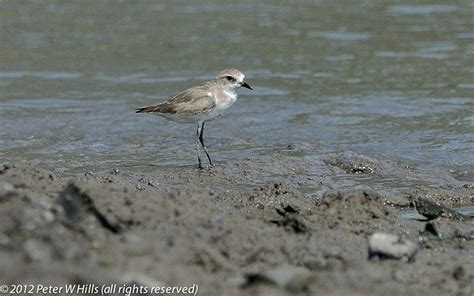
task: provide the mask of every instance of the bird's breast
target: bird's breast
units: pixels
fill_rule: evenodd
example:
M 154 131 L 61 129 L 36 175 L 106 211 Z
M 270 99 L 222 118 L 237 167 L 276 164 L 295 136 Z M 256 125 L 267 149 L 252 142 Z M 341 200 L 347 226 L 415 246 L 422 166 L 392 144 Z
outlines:
M 217 102 L 216 103 L 218 104 L 216 104 L 219 109 L 224 109 L 224 110 L 230 107 L 237 99 L 237 95 L 235 92 L 223 91 L 220 95 L 216 96 L 215 97 Z

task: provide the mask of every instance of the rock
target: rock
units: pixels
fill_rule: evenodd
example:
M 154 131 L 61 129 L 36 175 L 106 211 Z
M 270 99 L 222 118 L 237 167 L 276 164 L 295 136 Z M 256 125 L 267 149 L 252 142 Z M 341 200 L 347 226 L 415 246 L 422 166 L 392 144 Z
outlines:
M 416 244 L 408 240 L 404 240 L 396 236 L 391 234 L 378 232 L 373 234 L 369 237 L 369 260 L 375 257 L 381 259 L 403 259 L 408 261 L 412 261 L 416 252 L 417 247 Z
M 463 221 L 469 218 L 469 217 L 449 208 L 431 201 L 427 199 L 421 198 L 415 198 L 415 207 L 418 212 L 429 220 L 435 219 L 439 217 L 451 219 L 456 220 Z
M 278 287 L 286 289 L 293 292 L 302 291 L 307 285 L 314 277 L 313 273 L 306 269 L 306 268 L 289 265 L 284 265 L 274 269 L 258 273 L 252 273 L 246 274 L 247 281 L 245 284 L 245 286 L 261 283 L 266 284 L 275 285 Z
M 15 188 L 14 185 L 4 181 L 0 181 L 0 202 L 6 201 L 16 194 Z

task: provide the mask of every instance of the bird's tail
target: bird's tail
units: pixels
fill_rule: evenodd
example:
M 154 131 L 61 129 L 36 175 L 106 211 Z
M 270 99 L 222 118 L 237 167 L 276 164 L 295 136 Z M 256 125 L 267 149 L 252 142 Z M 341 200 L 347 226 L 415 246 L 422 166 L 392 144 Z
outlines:
M 136 113 L 146 113 L 153 112 L 156 108 L 156 106 L 144 106 L 146 107 L 137 108 L 135 109 Z

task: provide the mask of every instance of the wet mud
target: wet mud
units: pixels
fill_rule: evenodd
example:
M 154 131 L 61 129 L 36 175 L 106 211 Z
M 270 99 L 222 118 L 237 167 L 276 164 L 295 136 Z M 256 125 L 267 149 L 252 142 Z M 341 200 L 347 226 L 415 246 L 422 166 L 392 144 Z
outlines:
M 471 216 L 461 220 L 442 215 L 425 220 L 403 219 L 399 211 L 415 209 L 416 195 L 438 197 L 437 202 L 446 206 L 472 206 L 473 186 L 454 186 L 450 189 L 423 189 L 411 194 L 392 191 L 389 195 L 365 186 L 344 187 L 315 180 L 323 193 L 307 195 L 298 188 L 299 180 L 270 178 L 263 184 L 243 185 L 251 175 L 260 172 L 244 162 L 232 168 L 217 167 L 203 170 L 191 168 L 163 173 L 138 174 L 119 169 L 100 173 L 87 172 L 73 177 L 62 177 L 48 171 L 25 165 L 5 165 L 0 173 L 0 260 L 3 266 L 0 276 L 6 284 L 14 284 L 20 277 L 24 282 L 57 285 L 75 283 L 165 286 L 198 284 L 200 295 L 343 295 L 387 294 L 392 295 L 417 295 L 428 292 L 432 295 L 472 295 L 474 240 L 474 221 Z M 331 160 L 326 166 L 345 170 L 369 163 L 374 169 L 348 173 L 378 174 L 385 165 L 359 157 L 345 156 L 343 165 Z M 232 169 L 233 174 L 223 173 Z

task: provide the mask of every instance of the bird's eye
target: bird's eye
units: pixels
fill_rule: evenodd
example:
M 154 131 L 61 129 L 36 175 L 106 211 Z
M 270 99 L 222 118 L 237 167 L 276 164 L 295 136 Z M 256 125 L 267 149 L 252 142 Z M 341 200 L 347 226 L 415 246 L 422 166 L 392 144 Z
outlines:
M 228 81 L 235 82 L 235 78 L 234 78 L 231 76 L 226 76 L 226 78 Z

